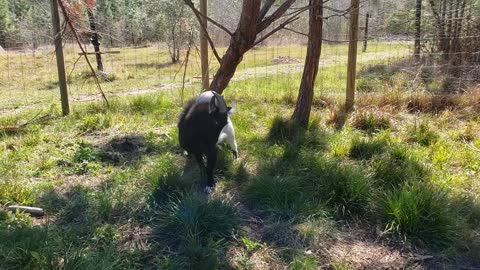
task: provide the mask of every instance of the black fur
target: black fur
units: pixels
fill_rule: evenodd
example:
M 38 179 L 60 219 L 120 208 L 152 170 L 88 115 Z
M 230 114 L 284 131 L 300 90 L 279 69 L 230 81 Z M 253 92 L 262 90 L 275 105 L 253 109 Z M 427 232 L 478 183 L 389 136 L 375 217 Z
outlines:
M 213 172 L 217 158 L 217 153 L 216 144 L 221 131 L 228 121 L 228 111 L 225 113 L 221 113 L 217 109 L 213 113 L 209 114 L 209 104 L 196 104 L 195 100 L 190 100 L 185 106 L 182 112 L 181 112 L 178 124 L 179 134 L 179 140 L 180 146 L 190 154 L 194 155 L 196 159 L 202 168 L 205 169 L 205 165 L 202 157 L 207 156 L 207 164 L 206 169 L 209 188 L 214 186 Z

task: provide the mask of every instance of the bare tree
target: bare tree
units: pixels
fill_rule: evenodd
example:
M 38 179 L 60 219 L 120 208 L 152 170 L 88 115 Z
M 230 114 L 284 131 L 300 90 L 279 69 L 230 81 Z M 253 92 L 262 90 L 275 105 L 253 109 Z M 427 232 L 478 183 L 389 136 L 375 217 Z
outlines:
M 415 17 L 415 45 L 414 54 L 417 59 L 421 58 L 420 57 L 421 49 L 421 29 L 422 9 L 422 0 L 416 0 Z
M 238 25 L 234 32 L 230 32 L 227 28 L 207 17 L 208 21 L 225 31 L 230 35 L 230 44 L 222 58 L 218 53 L 212 41 L 207 34 L 208 39 L 214 55 L 220 63 L 220 67 L 214 76 L 209 89 L 222 93 L 227 86 L 234 74 L 238 65 L 242 60 L 244 54 L 252 48 L 289 24 L 298 19 L 298 15 L 302 12 L 308 10 L 308 8 L 300 8 L 288 14 L 280 25 L 266 33 L 264 33 L 272 23 L 284 17 L 285 14 L 297 0 L 285 0 L 274 10 L 271 9 L 277 1 L 273 0 L 265 0 L 262 7 L 260 0 L 244 0 L 242 6 L 242 10 Z M 201 24 L 202 28 L 206 28 L 202 21 L 203 16 L 196 8 L 191 0 L 183 0 L 192 10 Z
M 307 52 L 303 74 L 296 105 L 294 112 L 291 119 L 296 122 L 301 126 L 306 128 L 308 125 L 314 93 L 314 87 L 315 81 L 318 71 L 319 61 L 321 53 L 323 25 L 323 0 L 309 0 L 311 8 L 309 12 L 309 22 L 308 43 Z
M 91 32 L 91 37 L 90 39 L 92 44 L 94 48 L 96 58 L 97 66 L 97 71 L 103 71 L 103 65 L 101 53 L 100 48 L 99 36 L 97 31 L 96 28 L 96 23 L 93 11 L 93 8 L 91 8 L 87 7 L 87 13 L 89 21 L 89 24 Z

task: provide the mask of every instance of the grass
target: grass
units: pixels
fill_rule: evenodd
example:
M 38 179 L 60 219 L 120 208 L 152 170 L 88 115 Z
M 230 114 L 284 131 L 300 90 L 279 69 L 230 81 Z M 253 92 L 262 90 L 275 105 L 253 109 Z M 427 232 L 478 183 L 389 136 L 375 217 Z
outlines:
M 121 92 L 144 91 L 157 92 L 181 87 L 183 71 L 181 63 L 171 64 L 168 49 L 159 44 L 154 44 L 144 48 L 114 48 L 105 50 L 118 50 L 120 54 L 106 54 L 103 58 L 106 75 L 101 87 L 109 95 Z M 55 103 L 59 100 L 54 52 L 53 48 L 47 47 L 31 53 L 8 51 L 0 56 L 0 65 L 8 67 L 0 73 L 0 86 L 4 89 L 0 93 L 0 109 L 12 109 L 27 105 L 42 104 L 42 106 Z M 289 73 L 300 73 L 306 53 L 306 47 L 297 45 L 290 46 L 260 47 L 252 50 L 245 55 L 234 78 L 238 80 L 249 78 L 272 76 L 278 78 L 285 77 L 291 87 L 295 86 L 296 75 Z M 78 50 L 74 45 L 68 44 L 65 49 L 65 59 L 69 85 L 70 99 L 82 99 L 89 96 L 98 94 L 98 89 L 85 61 L 81 60 L 75 64 Z M 346 71 L 343 67 L 346 63 L 348 45 L 324 45 L 322 52 L 324 65 L 331 67 L 336 71 L 328 76 L 345 77 Z M 370 51 L 365 53 L 359 52 L 359 62 L 370 62 L 380 54 L 385 58 L 392 58 L 407 53 L 405 45 L 400 43 L 372 42 Z M 198 54 L 192 52 L 186 75 L 187 86 L 192 85 L 199 86 L 201 73 Z M 295 64 L 273 64 L 272 60 L 280 56 L 289 56 L 300 61 Z M 212 75 L 219 66 L 216 61 L 212 61 L 210 67 Z M 338 88 L 337 84 L 325 85 L 325 89 Z M 221 55 L 227 48 L 217 48 Z M 395 54 L 388 53 L 395 50 Z M 94 56 L 90 61 L 95 61 Z
M 388 244 L 385 252 L 406 250 L 434 255 L 434 261 L 443 266 L 475 266 L 479 264 L 478 241 L 480 206 L 478 201 L 480 165 L 479 115 L 466 96 L 459 96 L 454 105 L 440 110 L 409 110 L 408 105 L 414 96 L 421 101 L 430 97 L 417 93 L 382 89 L 359 95 L 356 112 L 341 131 L 329 124 L 330 106 L 314 105 L 310 127 L 304 131 L 286 119 L 292 114 L 296 90 L 296 72 L 286 76 L 270 75 L 253 79 L 232 81 L 225 94 L 227 101 L 237 99 L 238 111 L 233 117 L 241 159 L 234 162 L 226 146 L 221 148 L 216 173 L 218 184 L 214 193 L 207 197 L 200 192 L 206 181 L 193 161 L 183 156 L 177 140 L 176 120 L 182 102 L 177 91 L 113 98 L 108 109 L 101 102 L 73 103 L 71 116 L 60 117 L 59 106 L 53 105 L 49 119 L 35 120 L 19 133 L 0 132 L 0 206 L 0 269 L 40 269 L 63 268 L 92 269 L 263 269 L 267 266 L 272 268 L 313 269 L 326 265 L 334 269 L 375 268 L 369 263 L 382 259 L 375 256 L 383 246 L 376 239 Z M 324 68 L 318 84 L 336 89 L 331 95 L 319 90 L 314 99 L 338 105 L 339 86 L 335 66 Z M 30 205 L 45 208 L 49 217 L 37 219 L 25 214 L 5 212 L 2 207 L 13 204 Z M 0 124 L 11 125 L 30 119 L 39 112 L 35 109 L 27 109 L 14 114 L 5 114 L 0 119 Z M 354 253 L 341 253 L 359 244 L 367 259 L 356 258 Z M 185 99 L 198 89 L 187 87 Z M 401 85 L 399 76 L 390 87 Z M 123 81 L 121 77 L 111 83 Z

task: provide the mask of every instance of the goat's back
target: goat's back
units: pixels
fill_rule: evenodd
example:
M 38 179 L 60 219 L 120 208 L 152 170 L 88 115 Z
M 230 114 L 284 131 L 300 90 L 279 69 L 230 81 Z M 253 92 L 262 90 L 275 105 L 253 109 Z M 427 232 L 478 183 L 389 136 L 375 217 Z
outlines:
M 204 103 L 198 104 L 193 100 L 189 100 L 180 115 L 178 124 L 179 134 L 179 142 L 181 147 L 191 153 L 206 153 L 210 148 L 215 146 L 222 128 L 227 124 L 228 115 L 226 114 L 215 113 L 211 114 L 208 111 L 208 104 Z

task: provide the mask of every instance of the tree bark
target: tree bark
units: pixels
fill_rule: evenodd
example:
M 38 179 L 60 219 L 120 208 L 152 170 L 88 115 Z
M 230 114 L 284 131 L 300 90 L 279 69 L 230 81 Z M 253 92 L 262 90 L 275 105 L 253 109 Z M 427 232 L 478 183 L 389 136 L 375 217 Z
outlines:
M 233 34 L 230 44 L 225 54 L 221 60 L 220 67 L 214 77 L 210 85 L 210 90 L 214 90 L 221 94 L 227 86 L 234 74 L 238 65 L 242 60 L 243 56 L 251 47 L 255 41 L 257 34 L 257 20 L 259 16 L 260 8 L 260 0 L 244 0 L 240 20 L 237 29 Z
M 266 0 L 261 10 L 260 8 L 261 0 L 244 0 L 243 3 L 241 16 L 236 30 L 232 35 L 228 49 L 220 61 L 220 67 L 214 76 L 212 81 L 208 90 L 213 90 L 222 93 L 227 86 L 234 74 L 238 65 L 242 60 L 244 54 L 255 46 L 257 37 L 260 33 L 266 29 L 275 21 L 281 18 L 286 12 L 297 0 L 286 0 L 270 15 L 266 16 L 274 1 Z M 282 28 L 287 24 L 295 20 L 294 18 L 290 18 L 281 24 Z M 268 37 L 271 33 L 264 35 Z M 188 3 L 190 0 L 183 0 Z M 280 30 L 280 28 L 274 30 Z
M 94 11 L 89 8 L 88 7 L 87 12 L 87 13 L 89 20 L 90 29 L 92 33 L 91 34 L 91 42 L 94 48 L 96 58 L 97 66 L 97 71 L 103 71 L 103 65 L 101 53 L 100 48 L 99 36 L 96 30 L 96 26 L 95 19 L 93 12 Z
M 364 39 L 363 50 L 361 51 L 366 52 L 367 50 L 368 43 L 369 29 L 369 22 L 370 14 L 368 13 L 367 12 L 366 17 L 364 33 Z
M 209 74 L 208 51 L 208 44 L 207 33 L 202 29 L 200 33 L 200 50 L 201 60 L 202 82 L 202 90 L 205 90 L 209 88 Z M 207 0 L 201 0 L 200 3 L 200 12 L 205 16 L 207 16 Z M 201 19 L 207 30 L 207 21 L 206 17 L 201 18 Z
M 416 59 L 418 60 L 420 59 L 421 47 L 421 30 L 422 10 L 422 0 L 416 0 L 416 9 L 415 32 L 415 37 L 414 54 Z
M 318 71 L 319 61 L 321 53 L 323 25 L 323 0 L 310 0 L 309 2 L 312 7 L 309 12 L 309 24 L 308 43 L 307 52 L 303 74 L 296 105 L 294 112 L 291 119 L 296 122 L 301 126 L 305 128 L 308 127 L 309 120 L 314 93 L 314 87 L 315 81 Z

